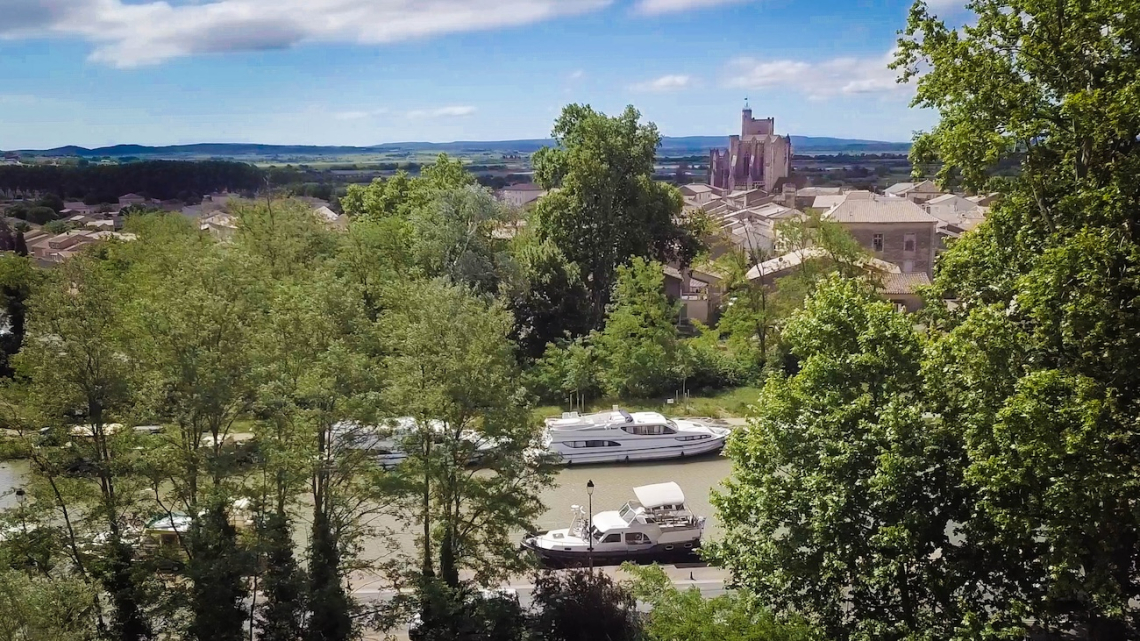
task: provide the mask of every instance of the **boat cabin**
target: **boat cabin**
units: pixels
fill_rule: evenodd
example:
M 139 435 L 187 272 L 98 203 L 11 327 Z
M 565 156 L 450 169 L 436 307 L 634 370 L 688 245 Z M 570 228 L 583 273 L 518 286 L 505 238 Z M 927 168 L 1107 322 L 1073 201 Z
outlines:
M 628 502 L 617 512 L 603 512 L 594 516 L 590 525 L 590 534 L 596 543 L 655 543 L 664 532 L 696 528 L 700 525 L 700 520 L 686 508 L 683 492 L 675 482 L 670 482 L 633 488 L 637 500 Z

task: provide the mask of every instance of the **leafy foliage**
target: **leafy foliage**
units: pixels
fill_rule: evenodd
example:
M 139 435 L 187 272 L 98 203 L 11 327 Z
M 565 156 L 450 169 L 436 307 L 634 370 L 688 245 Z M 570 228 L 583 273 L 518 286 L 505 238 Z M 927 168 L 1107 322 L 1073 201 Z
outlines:
M 811 641 L 819 638 L 806 624 L 794 618 L 790 621 L 781 621 L 769 610 L 759 605 L 751 595 L 736 591 L 707 600 L 695 586 L 683 591 L 676 588 L 662 569 L 655 565 L 643 567 L 626 564 L 622 568 L 634 576 L 630 589 L 637 600 L 648 605 L 650 609 L 645 622 L 646 638 L 658 641 Z
M 1084 629 L 1091 638 L 1139 638 L 1135 560 L 1140 552 L 1140 521 L 1132 505 L 1137 481 L 1135 450 L 1138 346 L 1136 213 L 1140 210 L 1140 125 L 1138 63 L 1134 54 L 1140 22 L 1140 5 L 1130 1 L 1053 2 L 978 0 L 970 4 L 978 19 L 970 27 L 950 29 L 919 2 L 912 10 L 896 64 L 908 78 L 917 79 L 916 104 L 939 110 L 941 124 L 916 140 L 913 156 L 918 163 L 943 162 L 940 179 L 972 189 L 1000 189 L 1003 195 L 985 224 L 953 246 L 942 259 L 931 295 L 956 298 L 956 307 L 931 313 L 931 322 L 940 329 L 928 364 L 934 408 L 947 420 L 961 424 L 969 459 L 964 477 L 979 494 L 976 516 L 964 527 L 966 538 L 976 544 L 986 601 L 971 603 L 968 626 L 976 637 L 1019 634 L 1032 619 L 1045 631 Z M 990 177 L 995 164 L 1019 158 L 1021 175 L 1005 181 Z
M 536 179 L 545 189 L 558 188 L 537 203 L 534 215 L 540 241 L 551 240 L 568 261 L 577 265 L 588 292 L 589 325 L 600 328 L 619 267 L 635 257 L 662 261 L 677 260 L 687 263 L 697 253 L 698 238 L 679 223 L 682 203 L 681 194 L 674 187 L 653 181 L 655 153 L 661 139 L 655 126 L 639 124 L 640 114 L 630 106 L 620 116 L 608 117 L 584 105 L 568 105 L 555 124 L 552 136 L 559 147 L 542 149 L 533 156 Z
M 532 623 L 535 633 L 546 641 L 591 641 L 597 639 L 607 639 L 611 641 L 638 641 L 643 633 L 634 595 L 624 586 L 614 582 L 610 575 L 579 570 L 559 573 L 549 572 L 536 576 L 533 598 L 538 610 Z
M 672 379 L 671 368 L 676 359 L 678 347 L 676 323 L 680 313 L 679 304 L 670 302 L 665 294 L 663 269 L 660 265 L 640 258 L 633 258 L 629 266 L 618 267 L 613 302 L 608 314 L 604 330 L 591 339 L 602 363 L 601 379 L 606 391 L 616 395 L 625 394 L 647 396 L 660 390 Z
M 921 344 L 908 319 L 877 298 L 871 288 L 861 282 L 833 277 L 821 286 L 789 324 L 784 334 L 803 367 L 795 376 L 772 375 L 765 386 L 752 424 L 732 437 L 727 451 L 734 461 L 733 477 L 713 500 L 726 529 L 725 538 L 710 547 L 711 558 L 732 571 L 736 581 L 782 612 L 798 612 L 835 639 L 944 638 L 953 634 L 959 600 L 969 584 L 958 547 L 948 533 L 967 516 L 961 493 L 963 456 L 954 431 L 922 413 Z
M 521 569 L 514 532 L 532 528 L 532 520 L 544 510 L 537 494 L 553 477 L 549 463 L 529 453 L 542 436 L 530 419 L 509 341 L 510 318 L 498 303 L 490 305 L 455 286 L 439 280 L 419 284 L 414 293 L 409 290 L 380 321 L 388 353 L 389 399 L 417 423 L 403 445 L 410 458 L 399 469 L 402 519 L 419 530 L 420 571 L 424 579 L 438 576 L 454 588 L 461 568 L 471 568 L 480 582 L 504 578 L 508 572 Z

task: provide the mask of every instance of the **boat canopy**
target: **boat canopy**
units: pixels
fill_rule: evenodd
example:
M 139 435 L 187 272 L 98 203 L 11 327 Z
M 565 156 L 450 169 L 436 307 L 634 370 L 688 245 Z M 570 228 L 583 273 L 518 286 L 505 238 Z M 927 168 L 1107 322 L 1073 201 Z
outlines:
M 179 512 L 175 512 L 169 515 L 159 515 L 150 520 L 146 525 L 146 530 L 161 532 L 171 532 L 184 533 L 189 531 L 192 525 L 192 520 L 190 516 L 184 513 Z
M 675 482 L 668 482 L 633 488 L 634 493 L 639 503 L 647 509 L 655 509 L 667 505 L 680 506 L 684 504 L 685 498 L 680 486 Z

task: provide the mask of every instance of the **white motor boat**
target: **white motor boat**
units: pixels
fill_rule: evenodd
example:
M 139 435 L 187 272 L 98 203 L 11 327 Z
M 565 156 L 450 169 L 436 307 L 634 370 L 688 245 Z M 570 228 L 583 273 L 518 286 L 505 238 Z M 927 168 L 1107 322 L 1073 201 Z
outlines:
M 627 412 L 616 407 L 611 411 L 581 415 L 575 412 L 564 413 L 562 417 L 545 419 L 548 449 L 568 464 L 633 462 L 697 456 L 721 451 L 731 430 L 712 426 L 696 420 L 670 419 L 657 412 Z
M 570 527 L 526 536 L 522 546 L 534 552 L 542 563 L 549 566 L 607 565 L 625 562 L 676 562 L 697 560 L 706 518 L 693 515 L 686 507 L 684 493 L 676 482 L 669 482 L 633 488 L 637 500 L 629 502 L 618 511 L 601 512 L 590 518 L 580 506 L 572 506 L 573 518 Z
M 418 430 L 416 419 L 409 417 L 399 418 L 385 419 L 381 425 L 365 425 L 347 421 L 338 423 L 333 426 L 332 435 L 333 440 L 346 449 L 362 450 L 368 453 L 370 457 L 383 467 L 395 467 L 408 458 L 403 448 L 406 440 Z M 460 437 L 471 444 L 475 460 L 495 448 L 495 443 L 472 430 L 464 430 Z M 428 421 L 428 429 L 437 434 L 442 434 L 447 428 L 447 424 L 438 420 Z

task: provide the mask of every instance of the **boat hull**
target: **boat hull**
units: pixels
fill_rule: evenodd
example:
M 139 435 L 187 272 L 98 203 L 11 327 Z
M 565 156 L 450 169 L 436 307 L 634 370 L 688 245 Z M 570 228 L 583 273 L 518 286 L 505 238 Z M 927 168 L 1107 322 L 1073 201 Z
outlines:
M 591 563 L 595 566 L 619 565 L 626 562 L 641 564 L 658 563 L 665 564 L 695 562 L 700 561 L 699 553 L 700 545 L 699 539 L 681 544 L 660 544 L 638 550 L 606 551 L 595 549 L 592 554 L 578 550 L 559 550 L 546 548 L 534 545 L 533 540 L 529 538 L 523 541 L 523 548 L 532 552 L 543 566 L 553 568 L 588 567 Z
M 720 452 L 726 443 L 724 437 L 703 442 L 696 441 L 684 446 L 673 445 L 658 447 L 651 447 L 628 450 L 617 450 L 606 451 L 601 448 L 584 448 L 574 451 L 559 451 L 553 448 L 551 452 L 560 457 L 561 462 L 568 465 L 585 464 L 625 463 L 689 458 L 714 454 Z

